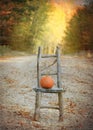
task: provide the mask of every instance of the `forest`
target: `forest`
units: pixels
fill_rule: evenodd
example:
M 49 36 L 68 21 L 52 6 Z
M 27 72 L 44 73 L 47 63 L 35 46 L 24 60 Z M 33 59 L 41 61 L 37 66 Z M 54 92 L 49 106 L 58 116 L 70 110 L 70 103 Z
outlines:
M 0 3 L 1 6 L 0 11 L 0 50 L 1 52 L 4 47 L 6 52 L 7 48 L 11 49 L 9 50 L 28 52 L 34 55 L 37 51 L 38 46 L 42 46 L 44 48 L 44 52 L 47 53 L 53 53 L 55 49 L 56 46 L 60 46 L 61 50 L 62 49 L 63 53 L 71 53 L 83 51 L 93 51 L 93 3 L 91 0 L 90 2 L 83 5 L 78 5 L 72 8 L 72 6 L 70 2 L 66 2 L 66 3 L 62 2 L 58 3 L 52 1 L 46 0 L 16 0 L 1 0 Z

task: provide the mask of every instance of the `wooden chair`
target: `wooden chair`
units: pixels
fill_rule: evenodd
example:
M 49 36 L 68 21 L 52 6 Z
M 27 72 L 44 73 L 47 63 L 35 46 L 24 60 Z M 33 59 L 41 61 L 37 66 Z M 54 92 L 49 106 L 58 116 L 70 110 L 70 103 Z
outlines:
M 41 55 L 41 47 L 38 48 L 37 64 L 37 86 L 38 87 L 34 88 L 35 93 L 36 91 L 36 96 L 35 107 L 34 120 L 39 120 L 40 114 L 40 108 L 48 108 L 46 109 L 50 108 L 57 109 L 59 110 L 59 120 L 63 120 L 63 103 L 62 96 L 62 92 L 64 92 L 64 89 L 62 88 L 60 76 L 60 55 L 58 46 L 56 49 L 56 54 L 52 55 Z M 40 72 L 40 64 L 41 58 L 49 58 L 50 56 L 50 58 L 54 57 L 56 58 L 57 66 L 57 73 L 47 74 L 48 75 L 56 75 L 57 77 L 57 84 L 56 88 L 46 89 L 40 87 L 40 79 L 42 75 L 46 75 Z M 44 106 L 46 107 L 42 106 L 41 105 L 41 93 L 57 93 L 58 95 L 58 105 L 60 106 L 56 107 L 50 106 L 52 107 Z

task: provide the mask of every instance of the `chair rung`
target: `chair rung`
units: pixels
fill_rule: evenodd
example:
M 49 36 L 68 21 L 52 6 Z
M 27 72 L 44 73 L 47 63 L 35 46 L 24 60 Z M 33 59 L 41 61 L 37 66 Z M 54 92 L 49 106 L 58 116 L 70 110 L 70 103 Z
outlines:
M 41 73 L 41 76 L 46 75 L 57 75 L 57 73 Z
M 39 88 L 34 88 L 34 91 L 37 92 L 50 93 L 58 93 L 66 91 L 62 88 L 55 88 L 47 89 L 41 88 L 37 87 Z
M 58 109 L 59 111 L 59 107 L 55 106 L 51 107 L 53 106 L 42 106 L 39 108 L 44 109 L 48 109 L 46 108 L 51 109 Z
M 57 57 L 57 55 L 44 55 L 40 57 L 43 58 L 48 58 L 53 57 Z

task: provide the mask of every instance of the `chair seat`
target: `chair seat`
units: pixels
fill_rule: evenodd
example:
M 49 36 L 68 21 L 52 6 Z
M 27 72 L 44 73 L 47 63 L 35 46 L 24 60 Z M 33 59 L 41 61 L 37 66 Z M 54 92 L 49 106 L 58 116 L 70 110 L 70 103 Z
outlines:
M 56 93 L 62 92 L 66 91 L 62 88 L 55 88 L 47 89 L 41 88 L 37 87 L 39 88 L 34 88 L 34 91 L 37 92 L 50 93 Z

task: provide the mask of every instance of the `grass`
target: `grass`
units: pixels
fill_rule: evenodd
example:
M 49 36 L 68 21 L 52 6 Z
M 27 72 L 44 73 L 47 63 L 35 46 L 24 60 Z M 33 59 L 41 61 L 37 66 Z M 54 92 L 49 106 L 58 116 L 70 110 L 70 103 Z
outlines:
M 5 55 L 9 52 L 10 52 L 10 48 L 8 46 L 4 45 L 2 46 L 0 46 L 0 56 L 4 56 Z
M 12 50 L 10 46 L 5 45 L 1 46 L 0 44 L 0 55 L 1 59 L 3 57 L 10 57 L 23 56 L 32 55 L 33 54 L 32 51 L 33 53 L 32 49 L 28 48 L 28 50 L 26 51 Z M 65 53 L 64 51 L 60 53 L 62 53 L 62 55 L 76 56 L 84 56 L 89 58 L 93 57 L 93 52 L 87 51 L 83 51 L 77 52 L 71 53 L 73 52 Z
M 5 46 L 0 46 L 0 57 L 4 57 L 8 56 L 9 57 L 22 56 L 29 55 L 29 53 L 20 51 L 13 50 L 8 46 L 3 45 Z

